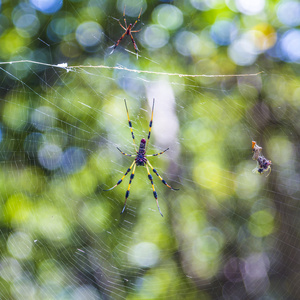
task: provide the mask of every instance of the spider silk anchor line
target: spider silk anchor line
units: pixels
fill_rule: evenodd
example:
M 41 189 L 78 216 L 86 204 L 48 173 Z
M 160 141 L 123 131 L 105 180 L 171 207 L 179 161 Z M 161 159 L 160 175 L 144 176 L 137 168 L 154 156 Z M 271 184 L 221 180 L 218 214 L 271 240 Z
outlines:
M 149 131 L 147 139 L 142 138 L 140 144 L 138 151 L 136 145 L 131 121 L 130 120 L 127 104 L 125 99 L 124 99 L 128 120 L 128 122 L 132 137 L 136 154 L 135 155 L 124 153 L 121 149 L 117 148 L 122 154 L 126 156 L 135 157 L 135 159 L 131 165 L 127 170 L 120 180 L 111 188 L 103 191 L 108 191 L 113 189 L 120 184 L 128 173 L 132 170 L 130 177 L 128 188 L 125 195 L 125 201 L 124 206 L 121 212 L 122 214 L 125 209 L 127 200 L 129 196 L 131 184 L 134 178 L 136 166 L 146 166 L 148 177 L 151 183 L 154 197 L 156 200 L 157 206 L 160 214 L 163 216 L 159 206 L 158 200 L 158 196 L 154 186 L 153 179 L 152 175 L 150 173 L 149 166 L 152 170 L 166 186 L 172 190 L 180 190 L 171 187 L 159 174 L 155 168 L 151 165 L 149 161 L 146 157 L 157 156 L 162 154 L 166 152 L 170 148 L 168 148 L 163 151 L 159 153 L 147 155 L 146 154 L 147 149 L 150 138 L 153 121 L 153 113 L 154 109 L 155 99 L 153 99 L 153 102 L 151 118 L 149 125 Z

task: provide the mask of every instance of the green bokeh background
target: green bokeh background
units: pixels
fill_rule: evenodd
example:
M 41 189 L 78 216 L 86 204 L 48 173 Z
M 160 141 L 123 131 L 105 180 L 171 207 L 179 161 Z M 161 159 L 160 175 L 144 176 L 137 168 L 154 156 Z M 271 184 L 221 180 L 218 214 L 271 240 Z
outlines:
M 258 14 L 248 15 L 239 11 L 234 1 L 175 1 L 170 3 L 157 1 L 63 1 L 61 9 L 50 14 L 33 9 L 31 2 L 15 1 L 1 1 L 0 69 L 1 77 L 0 127 L 1 131 L 0 154 L 0 299 L 297 299 L 299 292 L 299 134 L 299 64 L 270 55 L 281 35 L 290 29 L 278 20 L 276 13 L 281 1 L 266 1 L 264 9 Z M 171 148 L 166 154 L 149 160 L 167 182 L 180 190 L 175 192 L 162 185 L 155 175 L 154 180 L 164 218 L 158 212 L 145 168 L 137 168 L 125 212 L 120 215 L 129 178 L 111 192 L 103 192 L 116 183 L 133 161 L 117 152 L 116 145 L 128 154 L 134 151 L 123 101 L 126 97 L 137 143 L 147 135 L 154 89 L 167 93 L 156 96 L 153 129 L 148 151 L 152 154 Z M 251 33 L 249 39 L 261 51 L 250 65 L 240 65 L 229 56 L 230 45 L 218 45 L 210 35 L 211 26 L 219 19 L 232 20 L 240 34 Z M 129 22 L 134 22 L 142 6 L 143 12 L 137 28 L 143 31 L 134 34 L 140 53 L 138 60 L 128 36 L 113 53 L 111 47 L 123 32 L 116 19 L 123 21 L 122 14 L 125 3 Z M 263 154 L 272 161 L 272 173 L 268 176 L 251 173 L 257 163 L 252 160 L 251 140 L 256 140 L 263 149 Z M 86 22 L 96 22 L 101 28 L 99 37 L 92 38 L 93 47 L 84 47 L 76 38 L 77 27 Z M 144 32 L 154 24 L 169 34 L 168 43 L 158 49 L 152 47 Z M 186 41 L 187 56 L 177 51 L 178 35 L 186 30 L 198 39 Z M 72 147 L 80 151 L 72 159 L 66 156 L 69 171 L 59 162 L 56 168 L 53 161 Z M 165 75 L 159 73 L 231 75 L 227 77 L 188 77 Z M 26 22 L 16 23 L 21 10 L 36 20 L 26 27 Z M 120 67 L 150 72 L 140 73 L 95 66 Z M 175 6 L 180 17 L 163 15 L 161 9 L 172 12 Z M 50 160 L 54 159 L 48 167 L 41 162 L 41 152 Z M 261 73 L 260 75 L 239 77 L 233 75 Z M 195 3 L 202 4 L 203 10 L 195 9 Z M 173 137 L 170 145 L 164 142 L 169 136 Z M 55 66 L 66 62 L 70 68 Z

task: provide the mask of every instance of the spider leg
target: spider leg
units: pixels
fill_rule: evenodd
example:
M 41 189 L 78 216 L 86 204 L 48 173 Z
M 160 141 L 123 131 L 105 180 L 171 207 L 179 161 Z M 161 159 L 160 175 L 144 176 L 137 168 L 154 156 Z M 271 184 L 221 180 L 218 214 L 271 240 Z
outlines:
M 142 29 L 138 30 L 136 30 L 132 31 L 131 29 L 131 33 L 136 33 L 141 31 Z
M 123 38 L 125 37 L 126 33 L 126 31 L 115 44 L 113 48 L 113 50 L 117 47 Z
M 128 122 L 131 133 L 134 144 L 135 150 L 137 153 L 137 149 L 136 147 L 134 135 L 132 127 L 132 124 L 129 117 L 129 114 L 125 98 L 124 100 L 127 113 L 128 121 Z
M 156 170 L 156 168 L 155 170 L 147 159 L 147 164 L 151 167 L 152 171 L 157 175 L 162 182 L 163 183 L 172 190 L 180 190 L 178 189 L 172 188 L 158 173 Z
M 125 195 L 125 201 L 124 206 L 121 212 L 121 215 L 124 211 L 126 206 L 126 204 L 130 191 L 131 184 L 134 178 L 134 176 L 136 165 L 134 160 L 134 165 L 133 170 L 131 174 L 129 183 L 128 188 Z
M 156 156 L 160 155 L 164 153 L 168 150 L 170 149 L 168 148 L 163 151 L 159 153 L 150 155 L 145 155 L 146 157 L 151 156 Z
M 127 28 L 127 24 L 125 16 L 125 12 L 126 6 L 125 4 L 124 7 L 123 15 L 125 27 Z M 125 28 L 125 30 L 126 30 L 126 29 Z
M 153 191 L 153 194 L 156 200 L 157 206 L 160 213 L 163 218 L 163 215 L 160 209 L 158 201 L 157 193 L 154 186 L 153 182 L 153 178 L 149 171 L 148 165 L 146 165 L 147 170 L 148 174 L 148 177 L 151 183 Z
M 154 107 L 155 99 L 153 99 L 153 103 L 152 110 L 151 119 L 149 125 L 149 131 L 146 145 L 145 150 L 146 152 L 147 150 L 147 148 L 151 133 L 152 126 L 153 120 L 153 115 Z
M 119 24 L 122 28 L 122 29 L 126 31 L 127 29 L 121 24 L 120 20 L 118 20 Z M 126 21 L 124 18 L 125 22 L 125 25 L 127 28 Z
M 125 177 L 130 171 L 135 164 L 135 159 L 134 162 L 132 164 L 127 170 L 123 176 L 123 177 L 117 182 L 118 183 L 111 188 L 103 191 L 109 191 L 113 189 L 121 183 Z
M 135 25 L 136 25 L 140 18 L 142 10 L 142 9 L 141 7 L 140 13 L 137 19 L 132 26 L 132 30 L 133 29 Z
M 137 57 L 138 60 L 138 52 L 139 50 L 131 33 L 131 32 L 130 30 L 130 35 L 132 42 L 134 46 L 134 47 Z
M 136 155 L 127 154 L 121 151 L 121 149 L 117 147 L 117 148 L 122 154 L 126 156 L 135 157 Z

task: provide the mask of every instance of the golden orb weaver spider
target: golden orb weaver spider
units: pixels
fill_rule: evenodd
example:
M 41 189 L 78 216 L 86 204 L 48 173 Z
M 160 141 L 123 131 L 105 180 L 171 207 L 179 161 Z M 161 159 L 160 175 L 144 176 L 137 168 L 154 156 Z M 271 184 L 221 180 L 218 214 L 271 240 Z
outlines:
M 122 154 L 126 156 L 135 157 L 135 159 L 131 165 L 127 170 L 121 179 L 111 188 L 103 191 L 108 191 L 113 189 L 120 184 L 128 173 L 132 170 L 129 182 L 128 188 L 125 195 L 125 201 L 124 206 L 121 212 L 121 214 L 124 212 L 126 205 L 127 200 L 129 196 L 131 184 L 134 178 L 136 166 L 146 166 L 148 174 L 148 179 L 150 180 L 152 187 L 154 198 L 156 199 L 157 207 L 162 217 L 163 215 L 159 206 L 157 193 L 154 186 L 153 179 L 152 175 L 150 173 L 149 166 L 152 170 L 166 186 L 172 190 L 180 190 L 171 187 L 159 174 L 156 169 L 152 166 L 146 157 L 153 156 L 157 156 L 162 154 L 170 148 L 168 148 L 163 151 L 162 152 L 150 155 L 146 155 L 147 148 L 151 133 L 152 126 L 153 122 L 153 115 L 155 99 L 153 99 L 153 102 L 151 118 L 149 125 L 149 131 L 146 143 L 146 139 L 142 138 L 140 144 L 138 152 L 135 142 L 135 139 L 132 127 L 132 124 L 130 120 L 126 100 L 124 99 L 128 120 L 128 122 L 134 144 L 136 155 L 127 154 L 122 151 L 117 146 L 117 148 Z
M 140 19 L 140 18 L 142 11 L 142 7 L 140 13 L 136 21 L 132 24 L 130 23 L 127 27 L 127 24 L 125 16 L 125 10 L 126 6 L 124 6 L 123 16 L 125 27 L 121 24 L 120 20 L 118 20 L 119 24 L 124 31 L 125 31 L 123 34 L 115 44 L 113 47 L 112 53 L 114 51 L 121 41 L 126 35 L 129 35 L 131 39 L 138 59 L 138 52 L 139 50 L 132 35 L 132 33 L 136 33 L 142 30 L 136 30 L 134 31 L 132 30 Z

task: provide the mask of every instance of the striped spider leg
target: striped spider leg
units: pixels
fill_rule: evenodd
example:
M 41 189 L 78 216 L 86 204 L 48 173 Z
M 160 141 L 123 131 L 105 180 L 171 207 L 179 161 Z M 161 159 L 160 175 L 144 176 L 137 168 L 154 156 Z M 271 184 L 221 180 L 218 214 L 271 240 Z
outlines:
M 149 166 L 153 172 L 158 176 L 162 183 L 172 190 L 179 190 L 174 188 L 173 188 L 160 176 L 156 170 L 150 163 L 147 158 L 147 157 L 160 155 L 166 152 L 170 148 L 168 148 L 161 152 L 156 154 L 146 155 L 147 146 L 151 135 L 151 131 L 153 122 L 153 117 L 154 105 L 155 101 L 153 98 L 153 103 L 150 123 L 149 124 L 149 130 L 147 140 L 142 137 L 138 151 L 136 147 L 134 133 L 133 134 L 132 124 L 129 117 L 128 106 L 127 108 L 126 100 L 124 99 L 126 111 L 127 112 L 128 122 L 134 144 L 136 155 L 128 154 L 124 152 L 119 148 L 117 148 L 122 154 L 126 156 L 135 157 L 135 158 L 131 165 L 127 170 L 119 181 L 111 188 L 104 191 L 108 191 L 113 189 L 120 184 L 128 173 L 132 170 L 130 177 L 129 184 L 125 196 L 125 201 L 124 206 L 121 212 L 122 213 L 124 212 L 129 195 L 132 182 L 134 178 L 136 166 L 146 166 L 148 177 L 151 183 L 154 197 L 160 214 L 163 216 L 159 206 L 158 200 L 158 196 L 154 186 L 153 179 L 152 175 L 150 173 Z
M 126 6 L 124 6 L 123 16 L 125 27 L 123 26 L 119 20 L 118 19 L 119 24 L 124 31 L 125 31 L 113 47 L 113 51 L 114 51 L 121 41 L 126 35 L 129 35 L 133 44 L 138 59 L 138 52 L 139 50 L 137 46 L 133 37 L 132 33 L 136 33 L 142 30 L 132 30 L 140 19 L 140 18 L 142 11 L 142 7 L 140 13 L 136 21 L 132 24 L 130 23 L 127 27 L 127 24 L 125 16 L 125 10 Z

